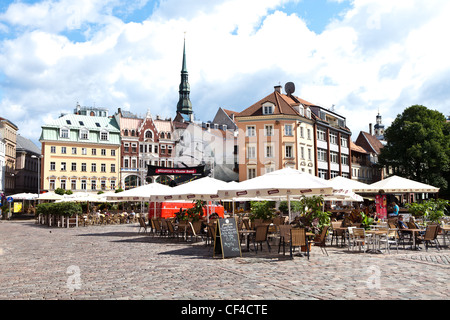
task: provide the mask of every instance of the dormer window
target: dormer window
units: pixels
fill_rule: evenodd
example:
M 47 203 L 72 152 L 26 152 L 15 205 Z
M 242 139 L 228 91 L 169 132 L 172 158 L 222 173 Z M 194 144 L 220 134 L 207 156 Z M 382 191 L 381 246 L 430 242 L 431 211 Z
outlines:
M 108 131 L 101 131 L 100 134 L 100 140 L 103 141 L 108 141 L 109 139 L 109 135 Z
M 88 140 L 89 136 L 89 130 L 84 128 L 85 129 L 81 129 L 80 132 L 80 137 L 78 137 L 82 140 Z
M 267 115 L 275 113 L 274 112 L 274 107 L 273 103 L 267 102 L 266 103 L 262 105 L 262 111 L 263 115 Z
M 60 130 L 60 138 L 69 138 L 69 134 L 70 130 L 66 127 L 62 127 Z

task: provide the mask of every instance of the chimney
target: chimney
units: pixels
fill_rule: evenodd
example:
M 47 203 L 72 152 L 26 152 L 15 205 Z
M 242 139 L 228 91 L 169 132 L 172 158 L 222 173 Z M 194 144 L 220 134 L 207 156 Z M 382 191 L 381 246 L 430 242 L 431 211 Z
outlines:
M 280 85 L 276 85 L 278 86 L 274 86 L 275 91 L 280 92 L 278 93 L 283 93 L 281 92 L 282 86 Z
M 372 133 L 372 123 L 369 123 L 369 131 L 370 135 L 374 135 Z

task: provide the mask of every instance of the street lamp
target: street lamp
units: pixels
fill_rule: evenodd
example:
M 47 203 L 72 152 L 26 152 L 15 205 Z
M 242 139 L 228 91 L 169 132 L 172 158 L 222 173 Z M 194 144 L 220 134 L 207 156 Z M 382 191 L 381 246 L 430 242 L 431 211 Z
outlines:
M 38 196 L 39 198 L 40 190 L 40 170 L 41 172 L 40 159 L 44 156 L 40 155 L 38 156 L 34 155 L 31 155 L 31 158 L 37 158 L 38 160 L 38 190 L 37 194 L 38 192 Z

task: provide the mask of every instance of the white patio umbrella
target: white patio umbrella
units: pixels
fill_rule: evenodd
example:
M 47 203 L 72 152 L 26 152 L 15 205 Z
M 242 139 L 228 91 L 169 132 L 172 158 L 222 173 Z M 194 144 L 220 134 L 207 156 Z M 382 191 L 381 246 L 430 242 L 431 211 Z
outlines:
M 407 192 L 416 193 L 439 193 L 439 188 L 412 180 L 405 178 L 397 176 L 392 176 L 382 180 L 369 185 L 367 188 L 359 190 L 359 192 L 366 193 L 376 193 L 383 189 L 387 193 L 403 193 Z
M 45 192 L 47 193 L 39 194 L 39 198 L 38 196 L 37 200 L 59 200 L 63 199 L 63 196 L 55 193 L 53 192 Z
M 203 177 L 184 184 L 179 185 L 163 192 L 157 193 L 151 196 L 151 201 L 157 201 L 159 202 L 175 200 L 219 200 L 218 190 L 227 186 L 227 182 L 209 177 Z
M 11 197 L 15 200 L 33 200 L 37 198 L 38 196 L 38 194 L 30 193 L 20 193 L 9 196 Z
M 348 190 L 352 191 L 356 193 L 364 189 L 370 188 L 369 187 L 369 185 L 356 180 L 351 179 L 340 176 L 338 176 L 329 180 L 329 181 L 335 189 Z
M 286 197 L 288 202 L 289 214 L 289 220 L 291 220 L 290 205 L 290 196 L 324 195 L 333 193 L 333 189 L 330 183 L 326 180 L 322 179 L 301 171 L 289 168 L 285 168 L 275 171 L 247 180 L 241 182 L 234 188 L 227 187 L 218 191 L 219 197 L 226 199 L 232 198 L 249 197 Z
M 171 187 L 158 183 L 154 182 L 146 185 L 141 186 L 121 192 L 112 194 L 109 194 L 105 197 L 109 200 L 132 201 L 138 201 L 143 200 L 148 201 L 153 194 L 157 194 L 161 192 L 167 191 L 172 189 Z

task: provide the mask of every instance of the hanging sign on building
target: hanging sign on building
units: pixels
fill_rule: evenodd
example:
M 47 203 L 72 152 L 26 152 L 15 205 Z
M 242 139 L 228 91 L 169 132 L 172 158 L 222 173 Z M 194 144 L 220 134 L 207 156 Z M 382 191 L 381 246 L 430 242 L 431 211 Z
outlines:
M 194 167 L 174 168 L 149 165 L 146 167 L 148 167 L 147 176 L 164 175 L 185 175 L 202 176 L 204 173 L 204 165 L 202 165 Z

